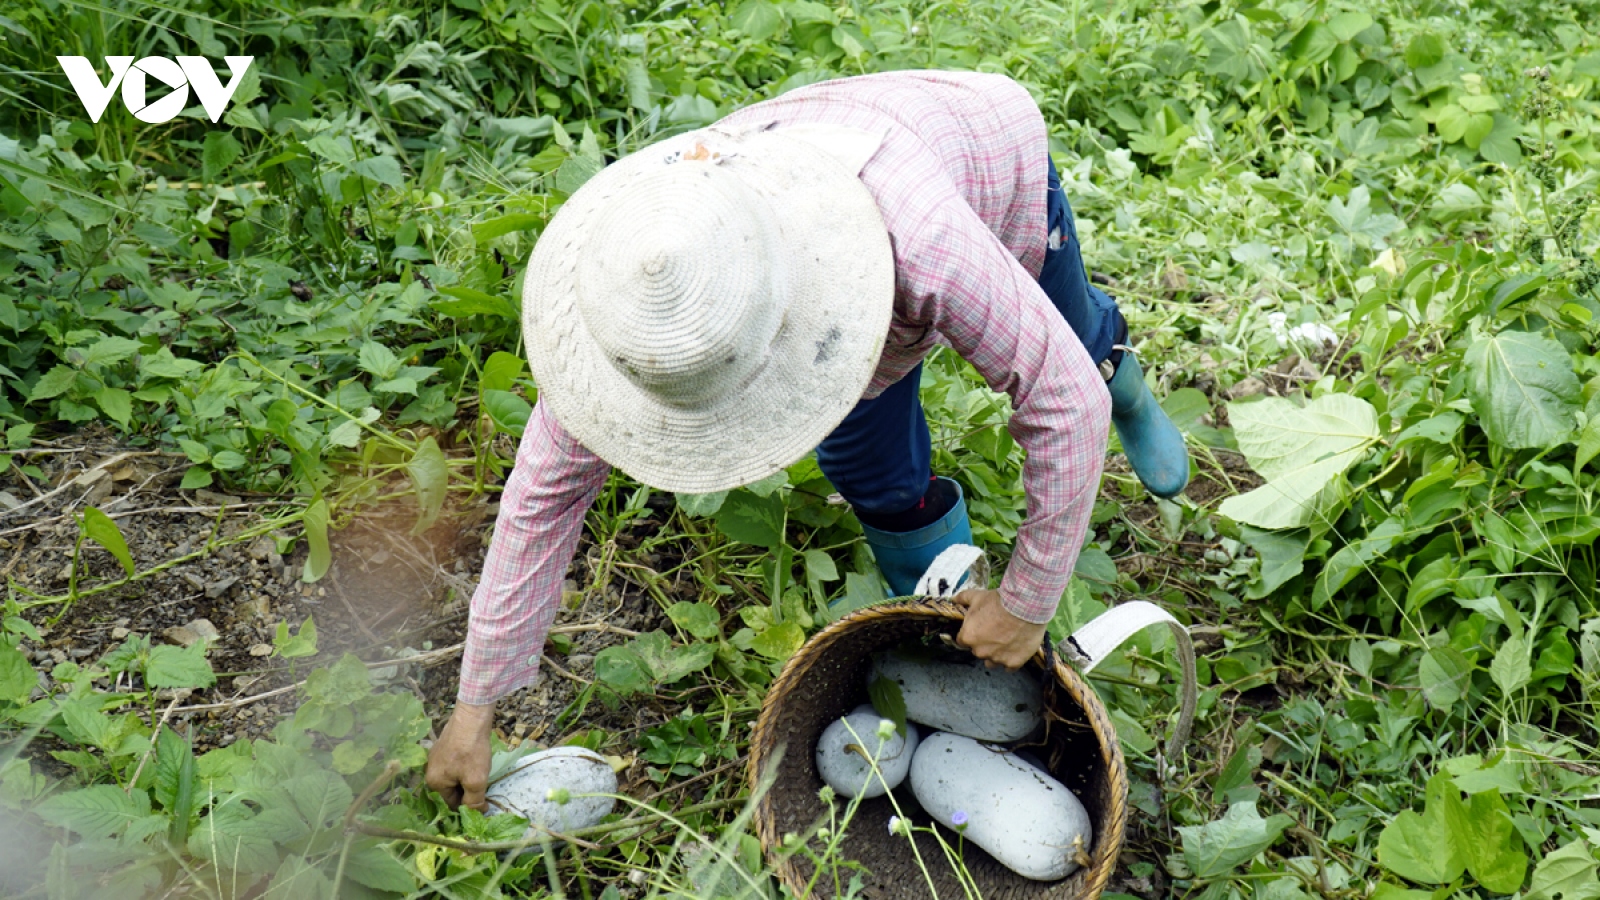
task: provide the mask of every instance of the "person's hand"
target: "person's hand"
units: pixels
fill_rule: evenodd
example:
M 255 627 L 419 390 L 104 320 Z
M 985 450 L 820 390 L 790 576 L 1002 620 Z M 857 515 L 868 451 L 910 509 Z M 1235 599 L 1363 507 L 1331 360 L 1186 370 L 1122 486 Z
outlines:
M 458 704 L 444 728 L 430 750 L 424 779 L 428 787 L 440 794 L 452 809 L 464 805 L 482 812 L 488 810 L 485 795 L 491 764 L 491 746 L 490 739 L 495 705 Z
M 957 594 L 952 600 L 966 609 L 965 620 L 957 638 L 959 644 L 987 663 L 1000 665 L 1013 670 L 1019 668 L 1031 659 L 1040 646 L 1046 633 L 1046 625 L 1029 623 L 1013 615 L 1004 608 L 998 591 L 985 589 L 967 589 Z

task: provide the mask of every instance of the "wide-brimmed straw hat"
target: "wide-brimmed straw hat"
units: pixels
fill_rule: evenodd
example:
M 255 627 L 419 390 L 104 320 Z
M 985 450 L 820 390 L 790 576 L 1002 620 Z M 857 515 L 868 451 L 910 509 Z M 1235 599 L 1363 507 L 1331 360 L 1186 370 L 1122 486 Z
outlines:
M 647 485 L 677 492 L 710 493 L 757 481 L 794 462 L 817 445 L 850 412 L 870 380 L 882 348 L 893 304 L 894 264 L 888 235 L 876 202 L 856 174 L 878 142 L 843 130 L 710 129 L 694 132 L 637 152 L 602 170 L 569 198 L 541 236 L 530 259 L 523 291 L 523 326 L 529 361 L 541 396 L 558 422 L 590 451 Z

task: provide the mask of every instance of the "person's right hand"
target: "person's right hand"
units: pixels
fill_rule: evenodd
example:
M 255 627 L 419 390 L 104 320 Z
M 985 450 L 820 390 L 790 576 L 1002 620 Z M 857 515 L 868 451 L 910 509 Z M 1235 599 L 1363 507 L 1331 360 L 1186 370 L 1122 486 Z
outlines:
M 424 779 L 428 787 L 440 794 L 452 810 L 464 804 L 483 813 L 488 810 L 485 795 L 491 764 L 491 747 L 490 738 L 494 714 L 494 705 L 458 704 L 444 728 L 430 750 Z

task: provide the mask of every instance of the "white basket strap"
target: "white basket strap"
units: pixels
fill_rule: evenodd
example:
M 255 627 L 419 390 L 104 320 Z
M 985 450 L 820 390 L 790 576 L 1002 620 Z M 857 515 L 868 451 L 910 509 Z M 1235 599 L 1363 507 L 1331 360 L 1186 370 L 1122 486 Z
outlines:
M 955 596 L 964 576 L 971 574 L 968 586 L 977 587 L 987 587 L 987 567 L 982 550 L 971 545 L 955 544 L 942 551 L 927 568 L 912 592 L 916 595 L 945 599 Z
M 1170 765 L 1186 743 L 1191 732 L 1198 696 L 1194 650 L 1189 632 L 1179 621 L 1155 604 L 1145 601 L 1131 601 L 1111 608 L 1085 625 L 1061 642 L 1057 652 L 1075 663 L 1086 673 L 1091 671 L 1105 658 L 1144 628 L 1158 624 L 1167 624 L 1174 635 L 1181 669 L 1181 708 L 1165 749 L 1165 758 Z

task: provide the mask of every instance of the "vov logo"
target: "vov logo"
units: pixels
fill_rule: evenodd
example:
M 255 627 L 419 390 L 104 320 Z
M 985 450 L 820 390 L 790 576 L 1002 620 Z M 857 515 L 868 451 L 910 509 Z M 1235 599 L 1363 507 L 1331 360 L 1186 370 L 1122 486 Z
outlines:
M 160 57 L 144 57 L 135 62 L 133 56 L 112 56 L 104 58 L 112 76 L 107 84 L 101 82 L 88 58 L 80 56 L 57 56 L 58 61 L 93 122 L 97 124 L 120 84 L 124 104 L 135 117 L 144 122 L 156 124 L 169 122 L 187 107 L 191 87 L 211 121 L 218 122 L 253 60 L 252 56 L 224 56 L 232 78 L 223 86 L 210 62 L 205 57 L 181 56 L 176 60 Z M 147 103 L 147 81 L 150 77 L 172 89 L 167 95 Z

